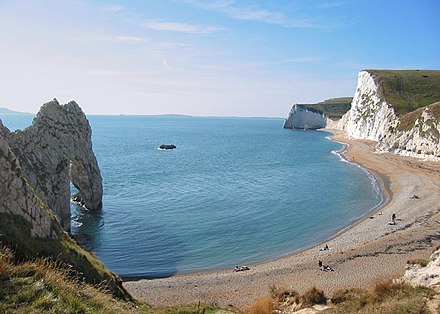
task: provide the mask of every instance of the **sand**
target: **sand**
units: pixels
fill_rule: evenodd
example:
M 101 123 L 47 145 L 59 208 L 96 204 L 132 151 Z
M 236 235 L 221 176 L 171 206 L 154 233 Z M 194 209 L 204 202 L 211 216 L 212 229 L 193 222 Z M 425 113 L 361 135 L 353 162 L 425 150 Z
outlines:
M 355 162 L 367 169 L 379 180 L 387 200 L 382 206 L 362 219 L 325 242 L 333 249 L 326 251 L 320 251 L 321 244 L 301 252 L 269 262 L 251 265 L 249 271 L 235 273 L 230 270 L 223 270 L 185 275 L 179 275 L 168 278 L 125 282 L 124 286 L 135 297 L 146 301 L 155 307 L 172 306 L 184 304 L 206 303 L 244 308 L 260 297 L 268 295 L 271 286 L 292 288 L 301 293 L 315 284 L 329 296 L 338 289 L 357 287 L 362 288 L 369 288 L 379 279 L 403 276 L 407 260 L 419 258 L 428 258 L 434 247 L 440 244 L 440 163 L 423 161 L 411 158 L 398 156 L 390 153 L 380 154 L 374 153 L 375 142 L 348 139 L 339 134 L 334 136 L 335 140 L 349 144 L 344 156 L 347 160 Z M 318 259 L 333 267 L 334 271 L 326 272 L 318 270 Z M 388 225 L 393 213 L 397 214 L 396 225 Z M 411 198 L 416 194 L 420 199 Z

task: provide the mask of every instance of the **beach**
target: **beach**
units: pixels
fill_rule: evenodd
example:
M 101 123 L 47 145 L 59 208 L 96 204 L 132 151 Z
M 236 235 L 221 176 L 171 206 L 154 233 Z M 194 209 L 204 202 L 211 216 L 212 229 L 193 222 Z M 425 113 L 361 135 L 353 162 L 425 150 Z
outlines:
M 125 288 L 136 298 L 144 300 L 155 307 L 172 306 L 184 304 L 205 303 L 244 308 L 258 298 L 269 294 L 270 287 L 290 287 L 301 293 L 314 285 L 322 289 L 330 297 L 335 290 L 347 288 L 369 288 L 379 279 L 403 276 L 408 259 L 428 258 L 434 247 L 440 244 L 440 162 L 429 162 L 387 153 L 374 153 L 375 142 L 347 139 L 341 134 L 336 134 L 332 139 L 347 144 L 347 149 L 343 154 L 346 160 L 358 164 L 375 176 L 381 187 L 385 197 L 383 205 L 370 213 L 365 217 L 337 234 L 325 242 L 303 251 L 272 261 L 250 265 L 250 270 L 234 273 L 231 269 L 175 276 L 161 279 L 132 281 L 124 283 Z M 318 260 L 332 267 L 334 271 L 325 272 L 318 269 Z M 390 225 L 392 213 L 396 215 L 396 225 Z M 320 250 L 326 243 L 331 250 Z

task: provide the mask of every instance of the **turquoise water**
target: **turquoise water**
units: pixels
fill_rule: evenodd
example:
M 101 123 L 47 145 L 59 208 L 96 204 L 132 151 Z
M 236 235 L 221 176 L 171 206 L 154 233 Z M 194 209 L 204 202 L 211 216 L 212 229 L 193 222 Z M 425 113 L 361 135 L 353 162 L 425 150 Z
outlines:
M 381 195 L 372 177 L 355 165 L 343 161 L 333 152 L 341 149 L 343 145 L 327 140 L 328 133 L 315 131 L 298 131 L 282 129 L 283 119 L 209 118 L 169 116 L 89 116 L 93 132 L 93 146 L 102 172 L 104 188 L 103 210 L 99 214 L 77 209 L 72 203 L 72 234 L 103 261 L 107 267 L 124 277 L 159 277 L 182 273 L 224 268 L 264 261 L 286 255 L 325 240 L 364 215 L 381 201 Z M 26 126 L 32 118 L 2 116 L 4 123 L 12 128 Z M 162 144 L 175 144 L 178 149 L 166 151 L 157 149 Z

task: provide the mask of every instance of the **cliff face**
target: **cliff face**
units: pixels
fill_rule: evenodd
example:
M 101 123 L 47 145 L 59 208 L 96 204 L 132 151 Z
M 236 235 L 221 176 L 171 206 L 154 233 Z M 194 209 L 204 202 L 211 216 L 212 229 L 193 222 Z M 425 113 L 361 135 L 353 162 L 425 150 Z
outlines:
M 25 219 L 30 225 L 30 236 L 36 238 L 58 238 L 58 233 L 56 232 L 57 224 L 54 216 L 38 196 L 35 192 L 34 188 L 30 185 L 26 179 L 19 161 L 13 153 L 3 135 L 8 133 L 7 129 L 0 122 L 0 189 L 1 193 L 0 202 L 0 213 L 19 216 Z
M 397 119 L 391 105 L 382 99 L 380 88 L 376 83 L 374 79 L 369 72 L 361 71 L 358 76 L 358 82 L 355 94 L 352 103 L 351 109 L 343 116 L 338 124 L 338 128 L 344 129 L 350 137 L 361 139 L 365 139 L 377 141 L 383 137 L 387 129 L 389 123 Z
M 440 160 L 440 102 L 439 102 L 417 110 L 402 117 L 397 121 L 389 125 L 388 131 L 379 142 L 377 147 L 379 151 L 392 151 L 401 155 L 407 156 L 418 157 L 434 160 Z
M 307 109 L 301 105 L 294 105 L 291 110 L 288 117 L 285 121 L 284 128 L 307 129 L 315 129 L 324 128 L 326 125 L 326 119 L 324 115 L 320 112 L 312 110 Z
M 59 105 L 58 101 L 54 100 L 43 105 L 33 122 L 31 126 L 22 131 L 10 133 L 3 127 L 3 134 L 16 157 L 20 162 L 22 170 L 29 184 L 34 188 L 36 193 L 48 207 L 52 209 L 58 217 L 63 228 L 67 230 L 70 228 L 70 180 L 79 191 L 77 197 L 89 210 L 100 209 L 102 205 L 102 180 L 97 162 L 92 149 L 91 136 L 91 129 L 86 117 L 78 105 L 72 101 L 65 105 Z
M 349 137 L 377 141 L 379 151 L 388 151 L 400 154 L 429 159 L 440 160 L 440 115 L 439 102 L 398 116 L 396 112 L 397 106 L 389 102 L 385 96 L 388 91 L 384 89 L 384 82 L 378 73 L 373 71 L 360 71 L 358 78 L 358 85 L 352 103 L 351 109 L 336 123 L 332 127 L 346 132 Z M 429 76 L 425 75 L 423 71 L 412 71 L 411 75 L 418 75 L 429 80 Z M 429 71 L 430 75 L 439 76 L 440 71 Z M 394 71 L 392 73 L 398 75 L 399 71 Z M 403 89 L 401 93 L 409 93 Z M 423 94 L 415 96 L 423 98 Z
M 285 121 L 284 128 L 313 129 L 317 129 L 332 126 L 335 120 L 339 119 L 350 109 L 352 98 L 350 97 L 342 97 L 338 98 L 328 99 L 322 102 L 311 104 L 296 104 L 292 107 L 287 119 Z

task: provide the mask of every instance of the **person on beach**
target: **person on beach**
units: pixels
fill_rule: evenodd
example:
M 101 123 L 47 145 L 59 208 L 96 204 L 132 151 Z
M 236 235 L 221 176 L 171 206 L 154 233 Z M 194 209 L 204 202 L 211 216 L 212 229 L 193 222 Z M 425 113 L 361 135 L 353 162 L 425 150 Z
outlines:
M 392 215 L 391 223 L 390 221 L 389 224 L 390 225 L 394 225 L 397 223 L 395 222 L 396 216 L 394 212 Z

